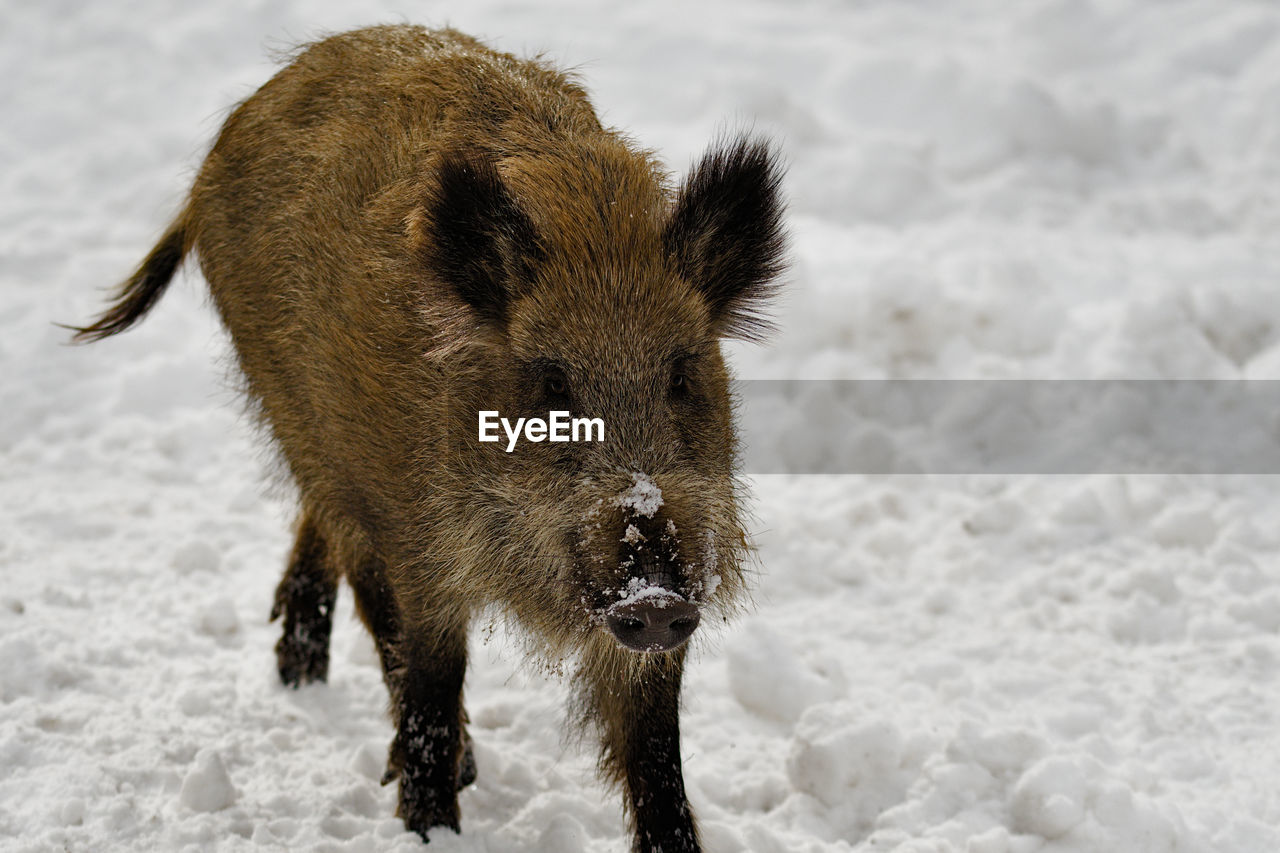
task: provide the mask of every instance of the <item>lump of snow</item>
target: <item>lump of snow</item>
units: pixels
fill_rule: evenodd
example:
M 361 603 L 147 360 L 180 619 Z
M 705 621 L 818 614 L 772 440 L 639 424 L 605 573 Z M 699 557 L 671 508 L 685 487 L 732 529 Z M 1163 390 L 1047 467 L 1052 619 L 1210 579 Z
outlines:
M 379 781 L 384 774 L 386 761 L 385 748 L 378 744 L 366 742 L 358 747 L 353 754 L 347 765 L 348 769 L 365 777 L 370 780 Z
M 55 692 L 72 688 L 89 676 L 75 663 L 61 660 L 33 639 L 34 634 L 28 633 L 17 637 L 6 637 L 0 633 L 0 704 L 12 702 L 21 697 L 30 696 L 39 699 Z M 4 743 L 4 739 L 0 737 L 0 748 Z
M 548 853 L 581 853 L 587 834 L 581 823 L 573 815 L 561 814 L 552 818 L 540 837 L 536 850 Z
M 59 815 L 63 824 L 67 826 L 79 826 L 83 824 L 86 813 L 86 808 L 85 801 L 78 797 L 73 797 L 64 802 L 59 811 Z
M 1219 531 L 1219 526 L 1210 507 L 1176 507 L 1164 512 L 1152 522 L 1151 530 L 1154 540 L 1161 545 L 1170 548 L 1187 548 L 1199 550 L 1206 549 L 1216 541 Z
M 652 517 L 663 504 L 662 492 L 655 482 L 646 474 L 641 472 L 633 472 L 633 485 L 618 498 L 618 505 L 623 508 L 631 510 L 634 514 L 644 517 Z
M 1228 605 L 1226 609 L 1227 615 L 1238 622 L 1247 624 L 1268 633 L 1280 632 L 1280 591 L 1272 591 L 1245 601 L 1237 601 Z M 1260 651 L 1266 647 L 1259 647 Z
M 921 737 L 905 737 L 895 724 L 886 720 L 866 721 L 864 712 L 848 702 L 818 704 L 807 710 L 798 722 L 786 763 L 787 778 L 795 788 L 812 796 L 840 814 L 839 820 L 849 830 L 866 831 L 888 810 L 905 803 L 907 792 L 918 777 L 928 748 Z
M 206 542 L 196 540 L 187 543 L 176 551 L 172 559 L 172 565 L 181 574 L 188 574 L 199 571 L 213 571 L 217 569 L 220 561 L 218 552 Z
M 1030 731 L 1019 729 L 986 732 L 971 724 L 964 724 L 948 748 L 949 757 L 955 761 L 976 762 L 991 774 L 1003 776 L 1013 774 L 1037 760 L 1048 748 L 1047 742 L 1040 736 Z
M 211 705 L 208 693 L 200 689 L 187 689 L 178 698 L 177 703 L 180 710 L 187 716 L 197 716 L 210 713 Z
M 970 534 L 977 536 L 1006 533 L 1025 523 L 1026 511 L 1013 500 L 1000 499 L 981 505 L 963 524 L 964 530 Z
M 219 638 L 225 638 L 235 634 L 239 631 L 240 625 L 235 605 L 229 598 L 222 596 L 213 601 L 200 612 L 199 619 L 199 630 L 208 635 Z
M 807 711 L 798 726 L 787 761 L 788 778 L 797 789 L 809 793 L 831 807 L 845 800 L 850 789 L 862 783 L 874 785 L 897 769 L 901 761 L 903 744 L 901 734 L 888 721 L 857 725 L 849 708 L 849 717 L 839 711 L 842 706 L 821 705 Z
M 734 696 L 745 708 L 764 717 L 786 722 L 796 721 L 809 705 L 838 698 L 844 693 L 844 686 L 836 680 L 824 679 L 810 669 L 785 643 L 778 635 L 764 625 L 756 621 L 730 643 L 727 658 L 730 689 Z
M 236 798 L 236 793 L 222 760 L 215 750 L 205 749 L 198 753 L 192 766 L 183 781 L 179 796 L 182 804 L 193 811 L 204 812 L 214 812 L 228 807 L 233 804 Z
M 1135 644 L 1173 642 L 1179 641 L 1186 635 L 1188 618 L 1185 607 L 1177 603 L 1165 604 L 1144 590 L 1140 590 L 1135 593 L 1126 607 L 1111 614 L 1107 620 L 1107 625 L 1113 637 L 1122 642 Z
M 985 832 L 971 838 L 966 849 L 966 853 L 1009 853 L 1011 846 L 1011 841 L 1008 831 L 1003 827 L 995 827 Z
M 1021 777 L 1012 794 L 1010 810 L 1016 830 L 1042 836 L 1049 839 L 1058 838 L 1075 828 L 1085 818 L 1086 780 L 1079 767 L 1072 761 L 1059 757 L 1051 757 L 1041 761 L 1033 766 Z

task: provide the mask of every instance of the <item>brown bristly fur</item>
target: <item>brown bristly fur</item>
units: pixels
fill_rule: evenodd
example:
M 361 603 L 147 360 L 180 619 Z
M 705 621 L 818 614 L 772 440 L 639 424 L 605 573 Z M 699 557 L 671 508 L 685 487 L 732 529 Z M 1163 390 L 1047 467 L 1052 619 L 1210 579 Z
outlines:
M 678 710 L 685 646 L 647 654 L 619 645 L 602 620 L 635 579 L 637 553 L 664 590 L 724 619 L 742 602 L 748 547 L 735 471 L 736 439 L 720 337 L 760 337 L 767 325 L 759 312 L 782 268 L 780 167 L 766 144 L 745 138 L 725 141 L 706 155 L 677 190 L 654 157 L 600 124 L 581 86 L 550 66 L 497 53 L 456 31 L 390 25 L 347 33 L 311 45 L 230 115 L 174 224 L 100 320 L 80 330 L 77 340 L 97 340 L 128 328 L 152 307 L 185 254 L 194 249 L 235 349 L 247 392 L 299 489 L 303 520 L 274 613 L 286 617 L 278 653 L 282 678 L 293 684 L 325 676 L 328 662 L 313 641 L 328 636 L 332 583 L 345 576 L 380 652 L 398 730 L 387 777 L 400 777 L 400 814 L 413 830 L 460 826 L 455 789 L 474 778 L 461 699 L 468 627 L 476 613 L 496 607 L 522 626 L 549 659 L 573 661 L 583 718 L 601 733 L 601 771 L 624 789 L 638 851 L 700 849 L 680 772 Z M 480 409 L 527 417 L 559 408 L 604 419 L 603 443 L 482 444 L 475 440 Z M 624 496 L 648 484 L 661 491 L 662 507 L 642 512 Z M 632 525 L 642 525 L 649 545 L 620 545 Z

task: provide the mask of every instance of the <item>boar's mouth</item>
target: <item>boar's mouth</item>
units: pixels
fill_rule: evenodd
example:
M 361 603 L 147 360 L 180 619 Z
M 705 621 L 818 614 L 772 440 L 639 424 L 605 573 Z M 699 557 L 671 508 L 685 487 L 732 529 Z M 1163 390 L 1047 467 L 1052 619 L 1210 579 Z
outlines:
M 604 614 L 606 627 L 618 642 L 626 648 L 640 652 L 657 652 L 674 650 L 687 641 L 699 624 L 700 612 L 698 607 L 681 596 L 660 586 L 642 586 L 625 598 L 609 607 Z

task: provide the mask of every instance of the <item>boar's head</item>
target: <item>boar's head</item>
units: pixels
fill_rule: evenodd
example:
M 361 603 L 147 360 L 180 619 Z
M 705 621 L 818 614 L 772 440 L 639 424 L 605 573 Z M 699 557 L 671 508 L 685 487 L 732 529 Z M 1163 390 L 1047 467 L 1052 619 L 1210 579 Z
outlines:
M 454 361 L 449 388 L 454 465 L 472 492 L 463 502 L 475 550 L 495 574 L 493 598 L 553 642 L 570 643 L 593 631 L 637 652 L 677 649 L 693 633 L 705 608 L 725 614 L 743 590 L 742 564 L 747 549 L 734 473 L 736 451 L 731 393 L 719 341 L 726 337 L 758 339 L 769 327 L 759 313 L 783 267 L 781 169 L 766 144 L 744 138 L 712 148 L 674 191 L 652 159 L 611 138 L 562 144 L 550 151 L 497 154 L 471 149 L 441 155 L 436 185 L 419 215 L 418 251 L 458 313 L 470 345 Z M 478 443 L 477 411 L 496 410 L 511 423 L 560 411 L 604 421 L 603 442 L 558 442 Z

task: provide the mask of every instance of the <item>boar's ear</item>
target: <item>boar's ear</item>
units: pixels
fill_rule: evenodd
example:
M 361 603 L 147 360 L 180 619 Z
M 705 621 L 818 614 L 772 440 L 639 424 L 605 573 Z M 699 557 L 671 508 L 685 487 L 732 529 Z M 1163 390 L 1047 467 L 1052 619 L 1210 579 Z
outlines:
M 542 255 L 533 225 L 511 195 L 492 160 L 481 153 L 451 151 L 441 157 L 436 191 L 426 204 L 426 221 L 419 224 L 422 233 L 415 235 L 424 261 L 483 319 L 499 323 L 505 322 L 510 301 L 522 283 L 532 279 L 533 267 Z
M 744 137 L 710 150 L 691 171 L 679 193 L 663 235 L 665 252 L 674 260 L 680 273 L 704 295 L 721 335 L 757 341 L 771 329 L 771 324 L 759 311 L 776 290 L 773 280 L 784 270 L 785 237 L 782 229 L 781 166 L 765 142 Z

